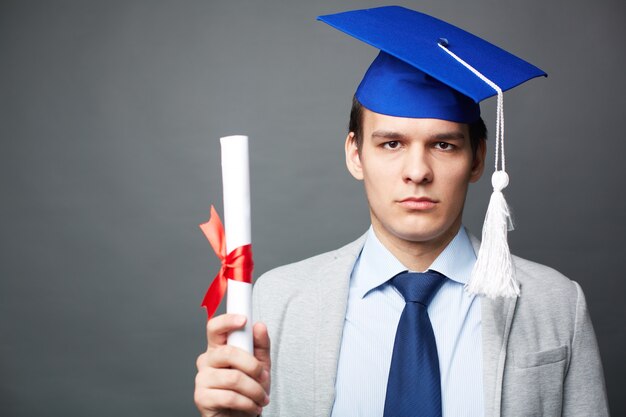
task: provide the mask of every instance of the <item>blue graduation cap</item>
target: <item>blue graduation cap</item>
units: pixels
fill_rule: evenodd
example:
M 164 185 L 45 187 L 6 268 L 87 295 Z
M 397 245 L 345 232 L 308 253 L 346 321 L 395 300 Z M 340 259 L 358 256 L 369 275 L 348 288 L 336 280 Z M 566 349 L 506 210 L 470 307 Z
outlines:
M 506 235 L 512 227 L 509 209 L 502 192 L 510 180 L 505 170 L 503 138 L 503 92 L 533 78 L 547 75 L 542 70 L 502 49 L 466 31 L 428 15 L 397 6 L 388 6 L 321 16 L 317 18 L 331 26 L 379 49 L 380 53 L 368 69 L 355 94 L 358 101 L 366 108 L 374 112 L 391 116 L 415 118 L 434 118 L 463 123 L 473 123 L 480 118 L 480 101 L 497 94 L 496 145 L 495 171 L 492 177 L 493 191 L 483 227 L 481 246 L 472 272 L 472 276 L 466 288 L 469 292 L 490 297 L 515 297 L 520 295 Z
M 393 116 L 423 118 L 436 118 L 465 123 L 476 121 L 480 115 L 479 102 L 498 93 L 495 89 L 454 58 L 452 53 L 505 91 L 533 78 L 547 75 L 542 70 L 502 49 L 470 33 L 434 17 L 398 6 L 387 6 L 376 8 L 351 11 L 317 17 L 323 22 L 381 50 L 367 71 L 356 92 L 356 97 L 363 106 L 375 112 Z

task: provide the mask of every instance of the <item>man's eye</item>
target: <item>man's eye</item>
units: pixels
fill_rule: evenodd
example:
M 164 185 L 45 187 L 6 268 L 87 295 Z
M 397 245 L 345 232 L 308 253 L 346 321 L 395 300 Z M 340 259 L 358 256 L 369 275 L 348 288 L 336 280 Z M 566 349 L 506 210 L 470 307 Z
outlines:
M 449 144 L 451 143 L 443 142 L 439 142 L 435 144 L 436 148 L 443 150 L 447 150 L 452 149 L 453 145 Z
M 383 144 L 384 148 L 390 149 L 394 149 L 398 148 L 400 144 L 399 143 L 398 141 L 390 141 Z

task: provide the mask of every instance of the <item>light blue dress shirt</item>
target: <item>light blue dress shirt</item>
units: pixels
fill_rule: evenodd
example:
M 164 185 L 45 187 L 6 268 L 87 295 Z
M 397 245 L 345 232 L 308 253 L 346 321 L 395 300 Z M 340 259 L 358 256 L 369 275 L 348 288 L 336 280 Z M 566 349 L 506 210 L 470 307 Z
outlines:
M 396 330 L 405 303 L 403 298 L 388 281 L 397 274 L 407 270 L 380 242 L 370 226 L 365 244 L 352 272 L 347 309 L 338 364 L 335 401 L 331 417 L 362 416 L 382 416 Z M 442 409 L 444 417 L 478 417 L 484 415 L 480 297 L 468 294 L 464 289 L 464 284 L 469 280 L 476 257 L 465 228 L 461 227 L 458 233 L 428 269 L 440 272 L 448 278 L 429 305 L 428 310 L 436 341 L 441 375 Z

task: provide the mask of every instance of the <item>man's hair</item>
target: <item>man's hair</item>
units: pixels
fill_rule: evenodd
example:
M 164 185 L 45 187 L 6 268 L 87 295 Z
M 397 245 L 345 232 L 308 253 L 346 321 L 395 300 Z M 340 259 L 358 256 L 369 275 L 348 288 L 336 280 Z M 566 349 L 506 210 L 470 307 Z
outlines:
M 363 107 L 356 97 L 354 95 L 350 114 L 349 127 L 349 132 L 354 132 L 354 139 L 356 142 L 359 152 L 361 151 L 363 142 L 363 130 L 362 126 L 363 120 Z M 473 155 L 475 158 L 480 141 L 487 139 L 487 131 L 486 126 L 482 118 L 480 118 L 476 121 L 468 124 L 470 140 Z

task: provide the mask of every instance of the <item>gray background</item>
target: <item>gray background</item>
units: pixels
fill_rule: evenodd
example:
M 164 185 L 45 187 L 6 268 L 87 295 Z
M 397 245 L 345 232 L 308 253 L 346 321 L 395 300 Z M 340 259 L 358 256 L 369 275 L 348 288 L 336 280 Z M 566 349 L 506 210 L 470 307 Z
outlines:
M 274 266 L 337 247 L 360 235 L 369 224 L 362 188 L 345 170 L 342 150 L 352 92 L 377 51 L 314 20 L 317 15 L 381 4 L 373 1 L 1 1 L 0 6 L 0 392 L 0 416 L 151 416 L 196 415 L 192 400 L 195 356 L 205 348 L 205 314 L 198 305 L 219 264 L 197 226 L 208 218 L 210 203 L 222 210 L 218 137 L 232 133 L 251 135 L 253 227 L 256 276 Z M 623 192 L 626 94 L 624 45 L 626 16 L 624 1 L 513 0 L 447 1 L 397 2 L 455 23 L 537 64 L 550 75 L 508 93 L 505 97 L 508 168 L 512 181 L 507 193 L 518 227 L 509 237 L 514 253 L 553 266 L 580 283 L 585 290 L 601 348 L 613 415 L 626 415 L 623 392 L 626 387 L 624 318 L 626 202 Z M 465 223 L 479 234 L 490 190 L 485 178 L 470 191 Z M 493 132 L 494 99 L 482 106 L 486 122 Z

